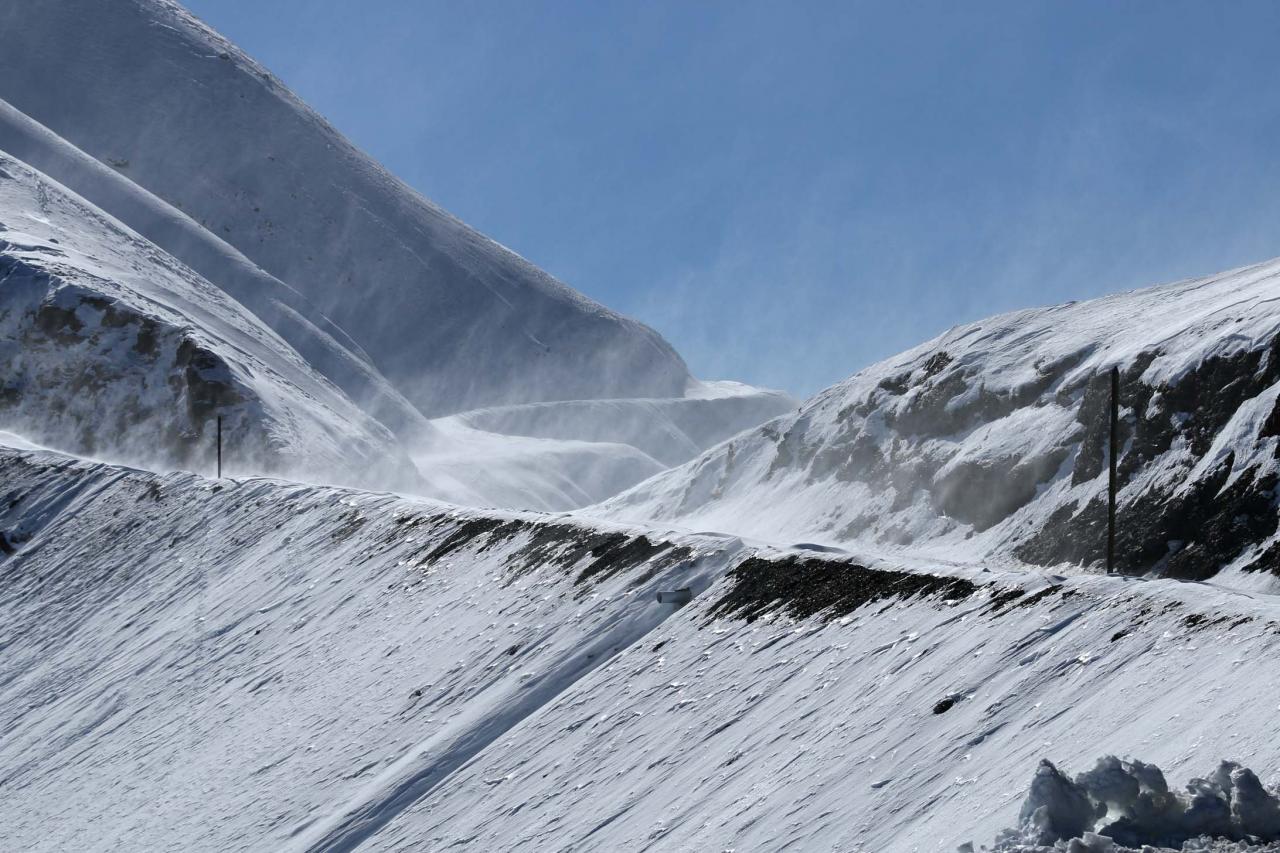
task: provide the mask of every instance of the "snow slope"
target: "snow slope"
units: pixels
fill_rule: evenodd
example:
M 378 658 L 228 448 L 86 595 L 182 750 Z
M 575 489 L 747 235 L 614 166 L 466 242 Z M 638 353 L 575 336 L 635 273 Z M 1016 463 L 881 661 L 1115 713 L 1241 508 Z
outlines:
M 424 476 L 389 476 L 382 484 L 464 504 L 544 510 L 570 509 L 603 500 L 733 434 L 794 406 L 789 396 L 737 384 L 690 381 L 685 398 L 551 402 L 479 410 L 429 422 L 377 371 L 368 355 L 301 296 L 182 213 L 86 155 L 8 105 L 0 101 L 0 149 L 87 192 L 88 199 L 123 215 L 153 246 L 118 251 L 157 255 L 169 252 L 201 275 L 206 291 L 213 284 L 278 334 L 299 359 L 334 383 L 348 399 L 399 437 L 398 467 L 409 452 Z M 141 461 L 136 448 L 117 447 L 112 433 L 97 435 L 93 443 L 73 439 L 35 409 L 32 398 L 20 423 L 10 424 L 59 447 Z M 183 453 L 145 456 L 154 467 L 192 465 Z M 375 486 L 374 472 L 391 473 L 396 466 L 385 464 L 363 472 L 358 482 Z M 92 402 L 107 407 L 129 388 L 116 388 Z M 79 226 L 67 219 L 64 241 L 78 239 Z M 254 470 L 243 454 L 237 459 L 241 471 Z M 309 476 L 318 477 L 332 466 L 313 466 Z M 147 404 L 173 408 L 162 396 Z M 198 326 L 201 318 L 192 314 L 187 321 Z M 335 475 L 339 481 L 352 482 L 350 475 Z M 83 228 L 92 233 L 96 226 L 90 221 Z M 330 426 L 341 433 L 343 423 Z
M 225 293 L 112 218 L 26 165 L 0 152 L 0 417 L 5 427 L 56 447 L 140 463 L 186 465 L 213 469 L 215 417 L 223 416 L 228 470 L 290 472 L 293 476 L 351 483 L 390 483 L 412 488 L 412 466 L 387 429 L 360 410 L 281 339 Z
M 1280 640 L 1280 610 L 1274 597 L 1172 580 L 998 572 L 888 554 L 773 549 L 727 536 L 657 533 L 560 517 L 480 513 L 385 495 L 261 480 L 205 480 L 189 474 L 155 475 L 28 450 L 0 449 L 0 728 L 0 831 L 7 849 L 369 850 L 416 849 L 836 849 L 896 853 L 986 842 L 1017 822 L 1027 784 L 1042 759 L 1082 771 L 1106 752 L 1142 758 L 1179 781 L 1229 758 L 1254 768 L 1269 787 L 1280 781 L 1272 665 Z M 687 586 L 694 598 L 683 610 L 655 602 L 655 591 Z
M 784 541 L 895 545 L 981 560 L 1098 566 L 1105 554 L 1109 371 L 1120 369 L 1120 423 L 1118 549 L 1120 569 L 1202 579 L 1223 570 L 1244 586 L 1269 583 L 1257 571 L 1280 572 L 1276 500 L 1280 421 L 1280 260 L 1219 275 L 1050 308 L 1014 312 L 955 329 L 826 390 L 792 413 L 749 432 L 590 511 L 603 517 L 739 532 Z
M 65 178 L 141 230 L 129 246 L 113 247 L 120 257 L 146 255 L 134 267 L 164 256 L 167 267 L 187 263 L 202 277 L 201 291 L 210 291 L 214 283 L 244 315 L 278 332 L 280 356 L 313 369 L 334 383 L 346 398 L 339 408 L 313 409 L 312 418 L 340 417 L 326 429 L 337 434 L 347 429 L 341 418 L 372 419 L 395 433 L 401 447 L 390 451 L 399 461 L 367 466 L 361 462 L 358 480 L 334 467 L 331 459 L 308 469 L 307 477 L 400 488 L 462 504 L 561 511 L 597 502 L 703 450 L 723 438 L 795 406 L 789 396 L 731 383 L 690 382 L 684 398 L 553 402 L 479 410 L 429 422 L 377 370 L 367 355 L 300 295 L 183 214 L 81 152 L 8 105 L 0 101 L 0 149 Z M 158 449 L 140 432 L 146 455 L 127 445 L 133 436 L 121 430 L 98 432 L 90 442 L 58 425 L 59 412 L 41 413 L 38 401 L 75 397 L 72 378 L 64 372 L 46 375 L 51 395 L 29 396 L 20 421 L 8 424 L 56 447 L 148 463 L 161 468 L 196 464 L 181 450 L 185 443 L 166 442 Z M 122 395 L 137 397 L 121 372 L 109 381 L 124 386 L 107 389 L 104 375 L 89 406 L 136 420 L 140 405 L 171 411 L 174 404 L 164 395 L 133 398 L 128 411 L 114 411 Z M 95 233 L 96 221 L 78 225 L 69 217 L 62 222 L 63 243 L 84 242 L 79 232 Z M 253 471 L 252 458 L 237 456 L 238 471 Z M 403 461 L 408 452 L 424 475 L 418 478 Z M 90 211 L 101 220 L 97 206 L 80 205 L 64 212 Z M 185 322 L 199 328 L 203 315 L 190 312 Z M 10 219 L 28 216 L 24 208 L 11 210 Z M 30 351 L 28 369 L 42 357 Z M 52 357 L 56 341 L 43 350 Z M 354 403 L 369 416 L 352 412 Z
M 14 34 L 0 60 L 0 118 L 0 150 L 45 174 L 191 269 L 271 330 L 309 367 L 400 442 L 393 461 L 362 471 L 361 484 L 403 488 L 461 504 L 559 511 L 597 502 L 795 405 L 786 395 L 728 383 L 705 383 L 690 378 L 681 360 L 656 333 L 585 299 L 410 191 L 357 150 L 256 64 L 171 2 L 133 0 L 110 4 L 52 0 L 37 5 L 0 5 L 0 28 Z M 39 416 L 31 399 L 22 421 L 5 424 L 49 445 L 140 462 L 136 448 L 116 447 L 116 432 L 70 442 L 55 413 Z M 149 463 L 160 468 L 193 465 L 167 441 Z M 325 429 L 337 436 L 348 429 L 344 415 Z M 103 396 L 103 403 L 134 392 L 118 387 Z M 323 480 L 330 459 L 304 475 Z M 252 470 L 249 456 L 240 455 L 240 471 Z M 433 425 L 425 416 L 456 413 Z M 422 476 L 403 460 L 410 453 Z
M 0 56 L 0 99 L 183 213 L 297 293 L 338 328 L 419 411 L 431 417 L 487 405 L 568 399 L 682 396 L 689 376 L 683 361 L 658 334 L 583 297 L 495 242 L 479 234 L 404 185 L 353 146 L 252 59 L 169 0 L 43 0 L 0 4 L 0 31 L 9 35 Z
M 234 248 L 182 212 L 140 187 L 123 175 L 82 152 L 7 103 L 0 101 L 0 150 L 28 164 L 105 211 L 227 293 L 275 331 L 313 367 L 376 418 L 399 434 L 418 434 L 427 429 L 423 416 L 378 373 L 370 358 L 345 333 L 294 290 L 255 265 Z
M 797 402 L 783 392 L 758 389 L 732 382 L 694 383 L 686 397 L 659 399 L 624 399 L 568 401 L 484 408 L 456 415 L 450 420 L 469 427 L 500 434 L 555 439 L 569 439 L 626 444 L 637 448 L 668 467 L 682 463 L 728 437 L 796 408 Z

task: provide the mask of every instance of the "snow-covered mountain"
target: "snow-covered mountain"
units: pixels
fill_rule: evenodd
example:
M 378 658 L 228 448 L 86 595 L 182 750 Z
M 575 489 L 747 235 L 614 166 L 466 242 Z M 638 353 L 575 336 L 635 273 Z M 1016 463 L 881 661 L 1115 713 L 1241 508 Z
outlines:
M 525 514 L 487 514 L 385 495 L 260 480 L 208 480 L 188 474 L 154 475 L 27 450 L 0 449 L 0 846 L 13 850 L 748 850 L 953 851 L 1024 823 L 1028 841 L 1053 837 L 1022 804 L 1056 804 L 1079 832 L 1099 816 L 1068 784 L 1028 786 L 1044 758 L 1068 772 L 1089 770 L 1102 754 L 1133 756 L 1160 767 L 1174 787 L 1228 758 L 1258 770 L 1268 787 L 1280 782 L 1273 674 L 1280 624 L 1276 599 L 1174 580 L 996 571 L 896 556 L 774 549 L 730 536 L 679 534 Z M 1232 819 L 1232 802 L 1199 784 L 1199 814 Z M 1116 771 L 1113 820 L 1142 806 Z M 655 601 L 657 591 L 688 588 L 693 600 L 681 609 Z M 1226 790 L 1246 805 L 1247 783 L 1227 773 Z
M 6 426 L 58 446 L 137 463 L 175 463 L 207 471 L 214 469 L 216 417 L 223 417 L 229 471 L 274 471 L 298 476 L 414 488 L 413 466 L 388 430 L 364 412 L 238 302 L 95 207 L 23 163 L 0 152 L 0 417 Z
M 0 101 L 0 149 L 64 185 L 126 225 L 155 247 L 187 265 L 271 327 L 314 368 L 340 387 L 346 395 L 399 435 L 416 435 L 425 429 L 425 419 L 379 372 L 366 353 L 298 292 L 266 272 L 186 214 L 140 187 L 121 173 L 92 158 L 7 103 Z
M 1197 280 L 969 323 L 859 373 L 799 407 L 781 392 L 695 379 L 658 333 L 582 297 L 408 189 L 349 143 L 251 59 L 168 0 L 41 0 L 0 9 L 0 419 L 0 851 L 809 850 L 1031 853 L 1275 853 L 1280 847 L 1280 766 L 1273 659 L 1280 637 L 1280 260 Z M 1120 383 L 1118 576 L 1103 574 L 1112 369 Z M 228 477 L 211 479 L 220 417 Z
M 1280 567 L 1276 494 L 1280 433 L 1280 260 L 1208 277 L 1050 308 L 1014 312 L 957 328 L 822 392 L 795 412 L 726 442 L 683 466 L 661 474 L 597 509 L 600 516 L 744 533 L 777 540 L 901 546 L 970 559 L 1098 566 L 1105 556 L 1110 370 L 1120 369 L 1118 560 L 1121 570 L 1201 580 L 1225 569 L 1239 583 L 1270 588 Z
M 10 35 L 0 58 L 0 97 L 34 120 L 191 218 L 307 299 L 370 357 L 379 371 L 426 416 L 495 404 L 614 397 L 681 397 L 690 377 L 682 360 L 657 333 L 582 296 L 426 200 L 358 150 L 262 67 L 177 4 L 163 0 L 43 0 L 0 4 L 0 31 Z
M 583 297 L 423 199 L 359 152 L 259 66 L 175 4 L 154 0 L 103 3 L 51 0 L 39 4 L 0 4 L 1 31 L 20 34 L 0 56 L 0 129 L 0 150 L 89 204 L 78 206 L 131 232 L 129 247 L 116 249 L 128 265 L 182 267 L 235 303 L 245 321 L 275 333 L 276 356 L 303 365 L 341 399 L 301 416 L 329 434 L 328 445 L 311 453 L 301 438 L 264 421 L 241 429 L 266 435 L 306 466 L 257 466 L 265 458 L 254 445 L 236 449 L 237 470 L 282 472 L 322 481 L 406 489 L 459 503 L 560 511 L 602 500 L 794 405 L 786 394 L 694 379 L 658 334 Z M 29 346 L 45 327 L 28 323 L 23 329 L 27 380 L 39 375 L 44 394 L 26 396 L 22 413 L 0 424 L 58 449 L 167 467 L 197 465 L 186 444 L 207 444 L 201 426 L 185 425 L 183 442 L 113 429 L 91 430 L 84 417 L 128 398 L 136 408 L 104 412 L 110 418 L 165 422 L 184 402 L 158 385 L 139 397 L 130 373 L 105 369 L 92 402 L 67 370 L 37 361 L 59 347 L 56 339 Z M 370 463 L 363 438 L 348 447 L 342 436 L 370 431 L 396 436 L 381 460 Z M 28 215 L 20 208 L 0 208 L 0 222 Z M 198 414 L 201 422 L 221 413 L 216 399 Z M 65 220 L 63 240 L 77 243 L 76 225 Z M 188 312 L 185 323 L 200 332 L 201 328 L 202 314 Z M 47 62 L 49 44 L 59 45 L 58 62 Z

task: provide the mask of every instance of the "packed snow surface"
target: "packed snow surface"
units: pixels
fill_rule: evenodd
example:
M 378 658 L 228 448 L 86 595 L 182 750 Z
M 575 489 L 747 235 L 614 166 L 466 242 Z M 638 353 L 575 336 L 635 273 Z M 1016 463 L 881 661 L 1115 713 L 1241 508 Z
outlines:
M 1135 756 L 1182 780 L 1229 760 L 1254 769 L 1269 789 L 1279 783 L 1273 663 L 1280 640 L 1280 608 L 1273 597 L 1171 580 L 993 571 L 888 553 L 773 548 L 726 535 L 669 533 L 534 514 L 488 514 L 386 495 L 262 480 L 208 480 L 187 474 L 156 475 L 32 450 L 1 450 L 0 657 L 0 821 L 7 849 L 375 850 L 406 849 L 839 849 L 880 853 L 955 849 L 1019 826 L 1025 787 L 1044 758 L 1063 768 L 1090 768 L 1099 754 Z M 689 587 L 693 601 L 682 608 L 655 602 L 656 592 Z

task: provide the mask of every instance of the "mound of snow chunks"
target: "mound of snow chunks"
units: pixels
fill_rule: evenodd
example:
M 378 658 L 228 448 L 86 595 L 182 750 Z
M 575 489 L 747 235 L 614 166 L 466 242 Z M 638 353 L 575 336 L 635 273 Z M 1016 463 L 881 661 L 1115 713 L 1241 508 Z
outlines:
M 1153 764 L 1107 756 L 1098 760 L 1094 768 L 1071 779 L 1047 760 L 1041 760 L 1020 813 L 1019 827 L 1001 832 L 990 849 L 994 853 L 1181 853 L 1280 852 L 1280 796 L 1265 788 L 1254 771 L 1227 760 L 1208 776 L 1189 780 L 1185 792 L 1171 791 L 1161 770 Z M 961 845 L 960 853 L 973 853 L 972 844 Z

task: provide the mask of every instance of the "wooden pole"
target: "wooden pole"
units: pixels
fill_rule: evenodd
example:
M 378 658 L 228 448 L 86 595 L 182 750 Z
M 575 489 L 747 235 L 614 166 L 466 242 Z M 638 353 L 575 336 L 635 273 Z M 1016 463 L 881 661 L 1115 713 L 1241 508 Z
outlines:
M 219 414 L 217 418 L 217 476 L 220 480 L 222 476 L 222 418 Z M 1114 478 L 1114 465 L 1113 467 L 1113 480 Z
M 1117 487 L 1118 425 L 1119 391 L 1119 368 L 1113 367 L 1110 378 L 1111 393 L 1110 398 L 1109 480 L 1107 559 L 1107 571 L 1112 574 L 1115 569 L 1116 517 Z

